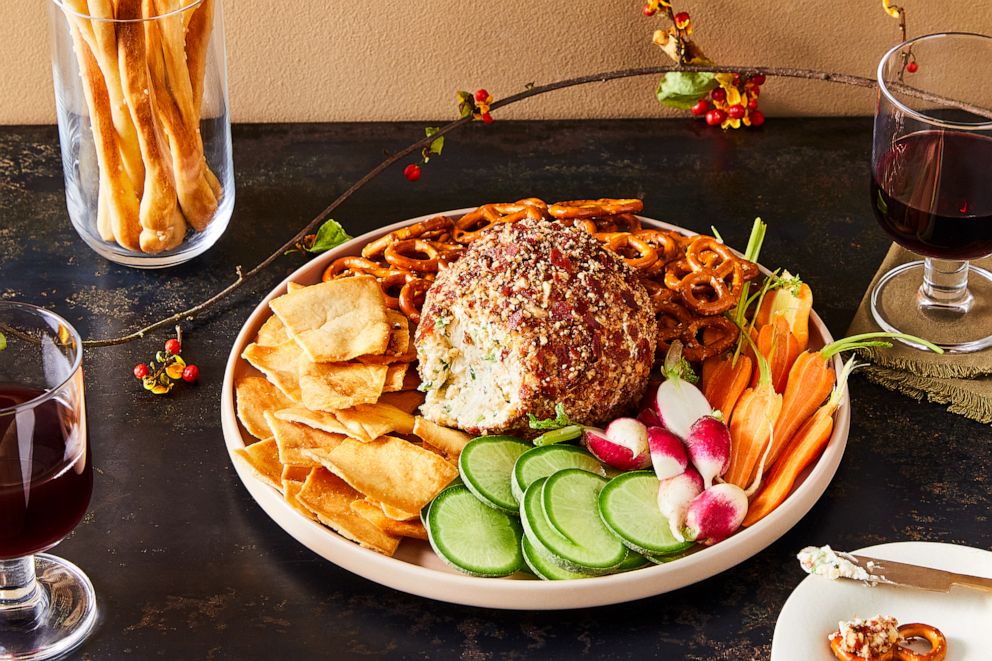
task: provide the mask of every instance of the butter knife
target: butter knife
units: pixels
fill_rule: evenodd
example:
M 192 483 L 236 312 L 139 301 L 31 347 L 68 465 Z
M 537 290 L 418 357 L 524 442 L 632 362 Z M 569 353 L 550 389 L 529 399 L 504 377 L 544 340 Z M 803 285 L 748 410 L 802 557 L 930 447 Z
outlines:
M 992 578 L 981 577 L 945 571 L 927 567 L 853 554 L 845 554 L 869 574 L 867 583 L 872 584 L 879 583 L 942 592 L 948 592 L 954 585 L 992 592 Z

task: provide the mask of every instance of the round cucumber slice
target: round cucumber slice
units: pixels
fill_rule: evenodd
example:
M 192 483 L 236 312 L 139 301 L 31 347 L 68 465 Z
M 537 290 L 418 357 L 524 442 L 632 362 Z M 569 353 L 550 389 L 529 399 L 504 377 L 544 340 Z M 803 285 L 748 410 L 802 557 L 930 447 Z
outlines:
M 514 497 L 519 502 L 527 488 L 532 482 L 542 477 L 546 477 L 566 468 L 579 468 L 605 477 L 606 473 L 601 463 L 587 451 L 579 447 L 571 445 L 548 445 L 550 446 L 535 447 L 520 455 L 514 465 L 511 478 L 511 489 Z
M 621 474 L 609 481 L 599 494 L 599 509 L 602 519 L 612 532 L 616 534 L 627 547 L 638 553 L 649 556 L 666 555 L 678 553 L 692 546 L 692 542 L 679 541 L 672 535 L 667 518 L 660 512 L 657 502 L 659 481 L 652 471 L 635 471 Z
M 527 565 L 535 575 L 544 580 L 562 580 L 588 578 L 595 575 L 587 573 L 572 571 L 566 569 L 557 564 L 548 552 L 534 543 L 525 535 L 522 541 L 522 551 L 524 559 Z
M 483 436 L 472 440 L 463 449 L 459 458 L 459 470 L 461 478 L 469 490 L 486 505 L 514 515 L 518 515 L 518 503 L 513 495 L 511 485 L 511 475 L 516 459 L 532 447 L 527 441 L 511 436 Z
M 429 542 L 439 557 L 459 571 L 476 576 L 489 577 L 507 576 L 525 568 L 521 551 L 522 527 L 517 519 L 482 503 L 467 487 L 461 485 L 447 488 L 434 499 L 427 513 L 427 529 Z
M 606 528 L 598 514 L 596 503 L 599 491 L 607 481 L 603 478 L 579 469 L 566 469 L 546 478 L 537 479 L 527 489 L 521 502 L 521 518 L 526 536 L 536 545 L 547 551 L 554 563 L 573 572 L 600 574 L 609 573 L 620 565 L 627 556 L 627 548 Z M 545 504 L 549 502 L 561 525 L 570 535 L 565 536 L 551 525 Z

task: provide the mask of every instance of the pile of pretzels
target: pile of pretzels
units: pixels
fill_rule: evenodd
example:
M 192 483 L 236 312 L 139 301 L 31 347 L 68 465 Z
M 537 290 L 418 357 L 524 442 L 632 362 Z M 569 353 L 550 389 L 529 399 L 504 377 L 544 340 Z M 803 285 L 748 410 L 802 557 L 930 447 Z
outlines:
M 674 231 L 644 228 L 636 215 L 644 208 L 641 199 L 608 199 L 567 201 L 548 204 L 538 198 L 526 198 L 513 203 L 487 203 L 457 219 L 439 216 L 399 229 L 366 245 L 359 256 L 344 256 L 331 263 L 323 273 L 324 280 L 361 274 L 373 275 L 380 282 L 389 307 L 402 311 L 414 324 L 419 322 L 424 296 L 438 271 L 459 258 L 465 248 L 492 226 L 527 219 L 546 220 L 581 228 L 603 243 L 605 248 L 619 255 L 634 269 L 651 296 L 659 327 L 658 352 L 666 352 L 672 341 L 681 340 L 685 357 L 695 362 L 726 351 L 737 339 L 739 330 L 724 314 L 739 304 L 744 284 L 761 274 L 756 264 L 741 258 L 715 238 L 703 235 L 687 236 Z
M 207 55 L 212 27 L 215 0 L 204 0 L 193 5 L 176 0 L 65 0 L 61 4 L 74 47 L 91 126 L 99 171 L 97 227 L 101 239 L 131 250 L 157 254 L 178 247 L 190 228 L 202 232 L 212 220 L 225 191 L 205 161 L 200 126 Z

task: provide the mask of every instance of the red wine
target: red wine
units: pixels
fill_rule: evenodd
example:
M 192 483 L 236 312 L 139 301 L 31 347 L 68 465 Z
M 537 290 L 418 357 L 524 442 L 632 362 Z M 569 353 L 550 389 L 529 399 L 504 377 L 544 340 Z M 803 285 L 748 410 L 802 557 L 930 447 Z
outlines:
M 992 139 L 979 135 L 945 131 L 925 131 L 908 135 L 895 142 L 888 151 L 876 159 L 871 188 L 872 205 L 883 229 L 900 245 L 920 255 L 945 259 L 970 260 L 992 254 Z
M 92 474 L 85 426 L 70 406 L 55 397 L 35 406 L 17 413 L 0 414 L 0 559 L 10 559 L 42 551 L 54 545 L 72 530 L 80 521 L 88 506 L 92 488 Z M 0 383 L 0 409 L 23 403 L 44 393 L 39 389 Z

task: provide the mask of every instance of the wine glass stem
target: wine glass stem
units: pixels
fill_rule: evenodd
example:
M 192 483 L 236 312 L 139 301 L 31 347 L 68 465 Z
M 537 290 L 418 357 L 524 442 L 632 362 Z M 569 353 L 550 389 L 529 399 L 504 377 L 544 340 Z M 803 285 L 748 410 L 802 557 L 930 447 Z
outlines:
M 45 591 L 40 589 L 36 580 L 34 555 L 8 560 L 0 560 L 0 630 L 5 623 L 14 624 L 29 624 L 35 621 L 47 605 Z
M 967 313 L 974 299 L 968 289 L 968 279 L 969 263 L 965 261 L 926 258 L 924 265 L 924 278 L 917 295 L 917 302 L 921 308 L 941 310 L 952 312 Z

